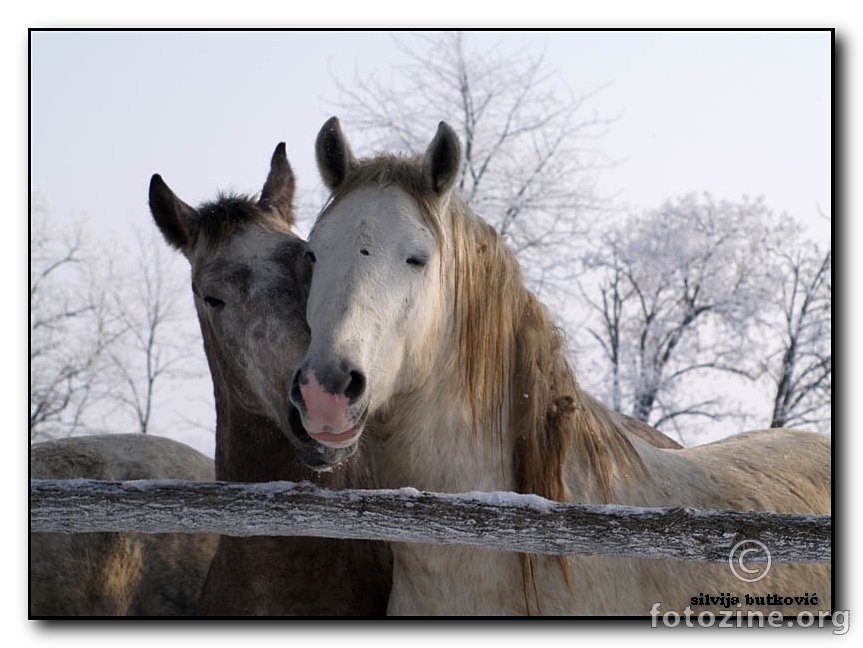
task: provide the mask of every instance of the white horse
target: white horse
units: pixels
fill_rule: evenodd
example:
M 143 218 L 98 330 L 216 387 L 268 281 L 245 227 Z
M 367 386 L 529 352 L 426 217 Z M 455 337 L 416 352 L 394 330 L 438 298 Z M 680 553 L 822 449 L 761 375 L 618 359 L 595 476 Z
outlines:
M 292 383 L 291 395 L 310 437 L 328 448 L 347 450 L 362 440 L 375 455 L 379 482 L 385 487 L 409 487 L 442 492 L 497 490 L 533 493 L 558 501 L 794 512 L 828 513 L 830 509 L 830 443 L 826 437 L 801 431 L 773 430 L 742 434 L 717 443 L 684 450 L 663 450 L 643 441 L 625 420 L 580 389 L 566 360 L 563 340 L 546 310 L 525 287 L 516 260 L 492 227 L 475 215 L 453 191 L 460 167 L 460 144 L 453 130 L 443 122 L 422 158 L 385 155 L 357 161 L 334 117 L 319 132 L 316 148 L 319 169 L 332 194 L 310 234 L 309 253 L 315 264 L 307 309 L 312 341 Z M 749 584 L 736 580 L 727 564 L 590 556 L 558 558 L 470 548 L 395 543 L 393 584 L 389 614 L 536 614 L 647 615 L 653 606 L 680 612 L 699 594 L 799 595 L 817 593 L 817 606 L 744 605 L 736 610 L 830 609 L 830 568 L 826 565 L 774 564 L 765 579 Z M 362 435 L 369 416 L 375 423 Z

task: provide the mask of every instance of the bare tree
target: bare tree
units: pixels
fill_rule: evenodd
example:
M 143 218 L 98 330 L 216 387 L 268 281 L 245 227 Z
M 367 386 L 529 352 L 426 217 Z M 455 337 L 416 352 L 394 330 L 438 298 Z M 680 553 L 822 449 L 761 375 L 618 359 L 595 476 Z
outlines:
M 137 249 L 130 251 L 115 237 L 98 239 L 81 224 L 54 220 L 38 197 L 32 197 L 31 223 L 30 308 L 30 442 L 76 434 L 153 431 L 154 427 L 174 426 L 176 432 L 213 428 L 204 421 L 213 412 L 212 393 L 205 385 L 206 366 L 185 270 L 153 228 L 149 236 L 137 235 Z
M 146 236 L 137 233 L 137 254 L 131 256 L 135 264 L 123 270 L 110 287 L 110 307 L 124 327 L 122 337 L 108 352 L 116 379 L 110 397 L 130 414 L 138 431 L 144 434 L 152 431 L 154 408 L 160 394 L 173 380 L 198 377 L 202 372 L 193 352 L 201 346 L 190 326 L 190 303 L 185 310 L 182 301 L 191 302 L 186 279 L 175 263 L 175 258 L 155 231 Z
M 763 245 L 769 233 L 769 213 L 762 201 L 727 202 L 690 194 L 637 218 L 632 218 L 606 236 L 600 250 L 585 257 L 586 273 L 581 282 L 582 292 L 598 323 L 588 326 L 589 334 L 598 342 L 612 373 L 612 405 L 617 409 L 628 408 L 633 416 L 657 427 L 669 427 L 680 433 L 680 420 L 695 417 L 717 419 L 727 414 L 717 396 L 698 397 L 689 387 L 695 379 L 719 373 L 755 378 L 757 371 L 746 361 L 751 331 L 770 288 L 764 269 Z
M 622 373 L 624 324 L 624 306 L 632 298 L 633 291 L 627 280 L 624 267 L 617 246 L 611 243 L 605 256 L 592 256 L 589 264 L 595 269 L 601 269 L 597 282 L 592 286 L 595 297 L 578 282 L 583 300 L 599 319 L 597 327 L 588 326 L 587 330 L 593 339 L 598 343 L 611 374 L 611 388 L 610 399 L 612 408 L 617 411 L 622 411 Z
M 93 281 L 91 272 L 94 261 L 94 250 L 87 242 L 83 227 L 79 224 L 64 225 L 54 221 L 39 198 L 32 196 L 30 275 L 30 405 L 29 429 L 31 441 L 91 431 L 87 421 L 87 413 L 104 394 L 105 382 L 99 379 L 103 374 L 108 351 L 116 341 L 118 332 L 98 283 Z
M 764 360 L 763 367 L 770 381 L 774 395 L 770 427 L 813 426 L 829 429 L 832 382 L 831 324 L 832 310 L 832 249 L 822 250 L 814 243 L 803 243 L 800 248 L 788 250 L 786 238 L 784 247 L 772 246 L 770 251 L 776 263 L 778 291 L 772 303 L 778 316 L 767 327 L 771 339 L 779 340 L 779 344 Z
M 591 94 L 576 96 L 546 64 L 542 55 L 524 51 L 505 53 L 496 46 L 482 51 L 469 45 L 467 36 L 459 32 L 416 36 L 420 44 L 412 46 L 396 41 L 405 62 L 393 66 L 390 80 L 382 82 L 376 74 L 357 75 L 351 85 L 335 80 L 341 94 L 336 106 L 342 120 L 366 138 L 371 148 L 422 152 L 438 121 L 445 120 L 459 132 L 465 154 L 458 189 L 479 215 L 496 227 L 519 257 L 528 285 L 546 298 L 564 296 L 576 255 L 575 248 L 587 227 L 587 220 L 601 205 L 593 189 L 593 172 L 607 164 L 590 143 L 604 133 L 609 121 L 585 112 Z

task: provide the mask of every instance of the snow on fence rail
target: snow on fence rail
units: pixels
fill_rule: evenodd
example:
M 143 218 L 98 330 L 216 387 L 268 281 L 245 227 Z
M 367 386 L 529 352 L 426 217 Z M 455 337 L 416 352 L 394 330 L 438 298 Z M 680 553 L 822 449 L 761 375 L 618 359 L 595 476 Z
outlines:
M 757 540 L 769 548 L 773 562 L 822 563 L 831 561 L 831 516 L 814 515 L 574 504 L 553 502 L 534 495 L 490 493 L 435 494 L 408 488 L 396 490 L 326 490 L 307 483 L 275 482 L 261 484 L 151 480 L 118 482 L 77 479 L 73 480 L 30 480 L 30 531 L 35 532 L 84 532 L 107 531 L 210 533 L 237 536 L 270 535 L 314 536 L 463 545 L 547 554 L 605 554 L 719 562 L 727 561 L 732 547 L 742 540 Z

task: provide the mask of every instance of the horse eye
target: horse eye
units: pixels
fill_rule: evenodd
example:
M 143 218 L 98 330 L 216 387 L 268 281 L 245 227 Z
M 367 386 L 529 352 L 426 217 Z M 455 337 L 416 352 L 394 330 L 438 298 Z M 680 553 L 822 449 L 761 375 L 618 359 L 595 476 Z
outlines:
M 316 261 L 316 255 L 311 251 L 309 250 L 305 252 L 308 259 L 309 259 L 311 263 L 315 263 Z
M 215 309 L 220 309 L 225 306 L 225 302 L 219 299 L 209 296 L 204 296 L 203 300 L 208 307 Z
M 423 267 L 427 264 L 428 260 L 427 258 L 418 256 L 410 256 L 406 261 L 407 264 L 416 267 Z

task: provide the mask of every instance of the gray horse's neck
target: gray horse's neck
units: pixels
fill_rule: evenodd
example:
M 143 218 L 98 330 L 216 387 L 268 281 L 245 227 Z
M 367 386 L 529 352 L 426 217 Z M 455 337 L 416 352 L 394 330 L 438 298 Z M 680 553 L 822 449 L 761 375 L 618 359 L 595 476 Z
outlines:
M 251 413 L 227 399 L 217 397 L 216 456 L 215 468 L 217 480 L 241 482 L 261 482 L 282 480 L 297 481 L 311 479 L 311 472 L 298 461 L 289 441 L 273 422 L 265 417 Z
M 391 559 L 388 547 L 381 542 L 345 541 L 313 537 L 262 536 L 241 538 L 221 536 L 202 593 L 198 612 L 203 615 L 312 616 L 320 615 L 339 616 L 368 615 L 381 616 L 385 613 L 391 582 Z M 302 466 L 296 457 L 291 443 L 277 427 L 266 418 L 249 412 L 221 396 L 216 388 L 217 432 L 216 478 L 220 480 L 254 482 L 281 480 L 298 481 L 308 480 L 328 488 L 338 488 L 350 483 L 355 486 L 369 486 L 348 472 L 316 473 Z

